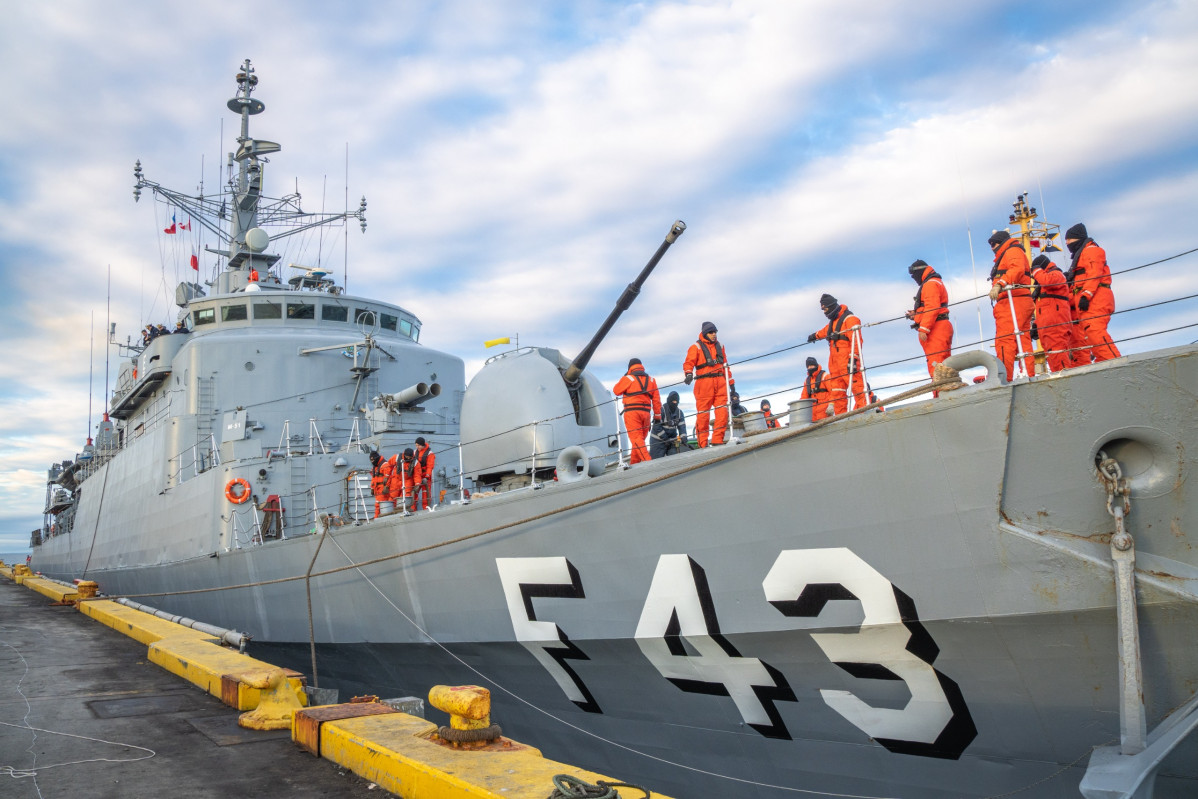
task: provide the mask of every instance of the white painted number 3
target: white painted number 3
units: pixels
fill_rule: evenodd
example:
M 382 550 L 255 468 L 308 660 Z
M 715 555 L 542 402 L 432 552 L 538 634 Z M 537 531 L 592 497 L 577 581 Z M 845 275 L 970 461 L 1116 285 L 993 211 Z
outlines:
M 977 733 L 958 686 L 932 666 L 939 649 L 918 620 L 913 600 L 848 548 L 782 551 L 762 584 L 767 600 L 788 617 L 817 617 L 830 599 L 858 600 L 865 614 L 859 631 L 852 633 L 812 633 L 812 637 L 831 661 L 855 677 L 904 681 L 912 696 L 902 709 L 873 708 L 848 691 L 823 689 L 819 692 L 827 705 L 892 752 L 957 759 Z

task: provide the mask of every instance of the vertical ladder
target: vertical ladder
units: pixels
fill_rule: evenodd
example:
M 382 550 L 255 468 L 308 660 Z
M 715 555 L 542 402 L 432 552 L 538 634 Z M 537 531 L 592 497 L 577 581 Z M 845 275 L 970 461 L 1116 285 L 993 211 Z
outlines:
M 311 489 L 306 456 L 298 455 L 287 459 L 290 470 L 290 490 L 286 500 L 286 531 L 293 535 L 302 535 L 309 532 L 312 519 L 311 506 Z
M 196 409 L 196 445 L 200 452 L 207 453 L 208 445 L 213 433 L 213 414 L 215 407 L 215 377 L 198 377 L 197 384 Z M 211 467 L 210 456 L 206 456 L 198 471 L 206 470 Z

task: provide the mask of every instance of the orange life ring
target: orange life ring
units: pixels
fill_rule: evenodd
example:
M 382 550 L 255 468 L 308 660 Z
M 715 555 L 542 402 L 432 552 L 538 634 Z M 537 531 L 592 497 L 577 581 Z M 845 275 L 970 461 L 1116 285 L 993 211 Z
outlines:
M 250 499 L 252 489 L 250 483 L 246 480 L 242 478 L 235 478 L 228 482 L 225 489 L 225 496 L 228 501 L 234 504 L 242 504 Z M 234 491 L 237 486 L 241 489 L 239 493 Z

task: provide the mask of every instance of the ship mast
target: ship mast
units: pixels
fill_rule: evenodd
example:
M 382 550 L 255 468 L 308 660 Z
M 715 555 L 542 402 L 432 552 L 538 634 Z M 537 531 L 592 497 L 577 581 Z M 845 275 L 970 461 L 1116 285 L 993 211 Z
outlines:
M 1030 264 L 1034 257 L 1033 248 L 1038 249 L 1043 253 L 1061 252 L 1055 241 L 1059 233 L 1059 225 L 1049 224 L 1038 220 L 1037 209 L 1028 205 L 1027 200 L 1028 191 L 1017 196 L 1013 204 L 1013 212 L 1009 216 L 1009 224 L 1018 226 L 1018 232 L 1013 234 L 1019 237 L 1020 242 Z
M 187 213 L 225 244 L 222 248 L 205 247 L 207 251 L 227 258 L 226 265 L 216 282 L 216 292 L 223 293 L 239 290 L 245 285 L 247 272 L 254 270 L 264 273 L 282 256 L 264 253 L 270 242 L 314 228 L 354 218 L 359 220 L 363 233 L 366 227 L 366 199 L 362 198 L 358 208 L 337 213 L 308 213 L 301 208 L 299 192 L 276 199 L 263 194 L 263 173 L 267 155 L 282 151 L 279 143 L 250 136 L 249 119 L 265 111 L 265 104 L 252 95 L 259 81 L 250 60 L 246 58 L 236 74 L 237 92 L 225 105 L 241 117 L 237 151 L 228 153 L 230 172 L 235 161 L 238 166 L 236 175 L 230 175 L 228 189 L 217 197 L 193 196 L 169 189 L 145 177 L 140 160 L 135 163 L 133 197 L 139 201 L 143 189 L 148 189 L 160 200 Z M 264 226 L 272 227 L 269 235 Z
M 258 82 L 250 60 L 246 59 L 236 77 L 238 88 L 236 96 L 227 102 L 228 109 L 240 114 L 241 124 L 237 152 L 229 154 L 230 160 L 239 164 L 234 190 L 234 199 L 228 248 L 228 270 L 260 270 L 265 273 L 281 256 L 262 254 L 270 240 L 269 235 L 258 226 L 259 205 L 262 194 L 263 166 L 267 160 L 263 156 L 281 151 L 281 145 L 275 142 L 251 138 L 249 130 L 249 118 L 265 111 L 265 105 L 262 101 L 251 96 Z

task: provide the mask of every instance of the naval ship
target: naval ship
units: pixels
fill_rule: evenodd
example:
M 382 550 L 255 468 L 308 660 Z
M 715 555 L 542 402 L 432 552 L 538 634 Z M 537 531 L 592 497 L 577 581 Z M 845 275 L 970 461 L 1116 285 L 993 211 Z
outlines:
M 585 351 L 574 359 L 551 347 L 520 346 L 494 357 L 466 384 L 463 360 L 425 345 L 421 320 L 403 306 L 346 293 L 328 270 L 281 263 L 271 243 L 317 224 L 365 222 L 366 203 L 340 214 L 304 214 L 296 198 L 263 194 L 264 164 L 281 145 L 250 136 L 250 118 L 264 111 L 248 59 L 228 106 L 241 121 L 228 189 L 209 197 L 176 193 L 135 172 L 135 188 L 197 219 L 226 244 L 214 281 L 177 286 L 181 332 L 125 348 L 104 420 L 82 453 L 49 469 L 44 526 L 33 533 L 33 568 L 52 578 L 96 580 L 103 592 L 243 632 L 271 659 L 308 672 L 309 682 L 350 693 L 423 696 L 434 683 L 490 686 L 503 732 L 560 759 L 679 797 L 964 797 L 1191 796 L 1198 792 L 1198 505 L 1188 484 L 1197 450 L 1198 346 L 1183 346 L 1010 381 L 989 352 L 960 352 L 946 366 L 984 371 L 984 379 L 961 382 L 950 371 L 899 396 L 812 424 L 797 405 L 789 427 L 744 433 L 728 443 L 628 466 L 613 396 L 586 367 L 599 342 L 684 225 L 676 224 Z M 419 436 L 434 450 L 431 511 L 374 505 L 369 453 L 399 453 Z

